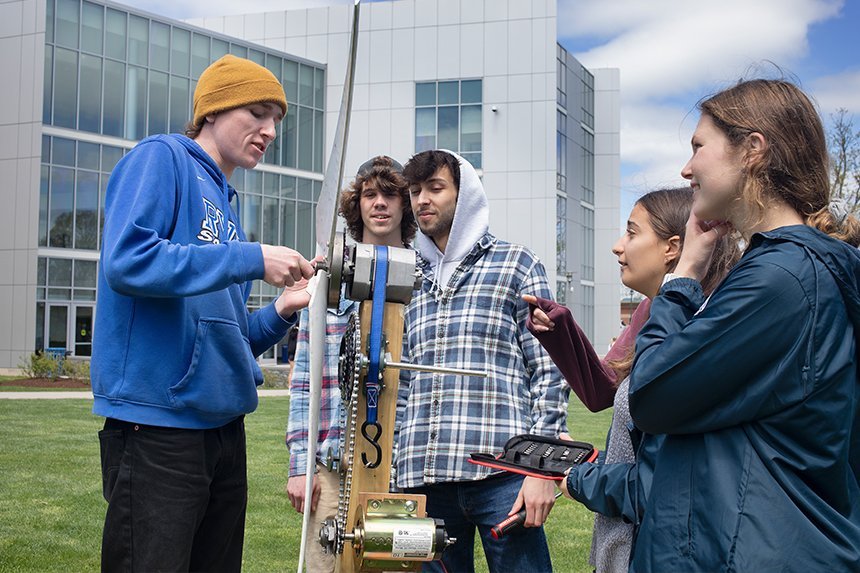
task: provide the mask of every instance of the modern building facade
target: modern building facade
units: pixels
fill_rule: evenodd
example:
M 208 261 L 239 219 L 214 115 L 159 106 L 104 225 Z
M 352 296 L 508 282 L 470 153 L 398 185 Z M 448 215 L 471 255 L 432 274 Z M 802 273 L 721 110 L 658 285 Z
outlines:
M 241 194 L 243 226 L 251 240 L 294 246 L 307 255 L 313 251 L 313 215 L 342 92 L 351 9 L 344 6 L 179 22 L 100 0 L 18 0 L 0 3 L 0 67 L 10 89 L 0 90 L 0 283 L 0 368 L 14 368 L 22 357 L 39 348 L 64 348 L 76 356 L 90 356 L 96 293 L 96 275 L 106 182 L 115 163 L 142 138 L 154 133 L 181 132 L 189 117 L 196 79 L 208 64 L 227 52 L 249 58 L 271 69 L 284 85 L 290 108 L 275 142 L 255 171 L 237 170 L 231 182 Z M 617 232 L 619 182 L 618 71 L 585 69 L 556 44 L 555 0 L 400 0 L 366 4 L 363 9 L 355 98 L 346 172 L 351 174 L 366 158 L 383 152 L 404 161 L 415 152 L 437 146 L 458 151 L 480 169 L 490 200 L 491 230 L 501 238 L 530 246 L 542 258 L 557 289 L 599 348 L 618 332 L 618 274 L 605 255 Z M 253 308 L 267 303 L 277 292 L 259 281 L 248 305 Z

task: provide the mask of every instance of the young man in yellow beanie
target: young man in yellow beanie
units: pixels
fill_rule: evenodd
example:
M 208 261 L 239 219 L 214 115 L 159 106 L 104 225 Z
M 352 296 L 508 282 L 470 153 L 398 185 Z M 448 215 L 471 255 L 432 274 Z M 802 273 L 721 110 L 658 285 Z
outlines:
M 228 181 L 236 167 L 253 168 L 262 158 L 288 108 L 283 89 L 272 73 L 251 61 L 228 55 L 215 62 L 201 74 L 194 96 L 194 117 L 185 134 L 157 135 L 141 141 L 114 169 L 107 188 L 92 366 L 94 413 L 107 418 L 100 437 L 104 497 L 108 503 L 102 545 L 103 571 L 239 571 L 241 567 L 247 488 L 244 416 L 257 407 L 256 387 L 263 380 L 255 358 L 283 337 L 296 322 L 296 311 L 307 305 L 306 280 L 313 275 L 313 265 L 291 248 L 247 242 L 240 224 L 238 197 Z M 285 289 L 275 302 L 251 314 L 245 307 L 255 278 Z

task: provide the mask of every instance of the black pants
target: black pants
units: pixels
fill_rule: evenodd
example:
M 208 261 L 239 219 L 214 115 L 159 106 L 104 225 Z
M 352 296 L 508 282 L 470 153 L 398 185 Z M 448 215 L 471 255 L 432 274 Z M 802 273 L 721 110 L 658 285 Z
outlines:
M 106 572 L 159 571 L 240 571 L 241 566 L 247 493 L 246 450 L 243 417 L 226 425 L 212 430 L 191 430 L 156 427 L 107 419 L 103 430 L 99 432 L 104 496 L 108 504 L 102 543 L 102 570 Z

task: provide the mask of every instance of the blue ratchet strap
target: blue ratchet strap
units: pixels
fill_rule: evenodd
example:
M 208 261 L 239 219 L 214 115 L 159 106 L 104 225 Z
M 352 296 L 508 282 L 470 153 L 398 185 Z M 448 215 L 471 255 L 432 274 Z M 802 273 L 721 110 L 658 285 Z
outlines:
M 388 246 L 375 246 L 375 261 L 373 293 L 369 339 L 369 361 L 366 379 L 366 390 L 367 406 L 366 419 L 369 424 L 375 424 L 377 420 L 377 414 L 379 387 L 380 358 L 382 349 L 383 324 L 388 268 Z

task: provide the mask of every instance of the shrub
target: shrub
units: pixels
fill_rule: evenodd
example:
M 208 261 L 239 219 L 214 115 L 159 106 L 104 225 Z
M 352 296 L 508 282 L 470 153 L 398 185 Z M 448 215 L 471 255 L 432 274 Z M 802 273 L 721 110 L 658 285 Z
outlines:
M 90 362 L 87 360 L 80 360 L 66 359 L 63 363 L 63 369 L 66 375 L 71 378 L 87 382 L 90 382 Z
M 269 389 L 289 389 L 289 370 L 269 368 L 263 367 L 262 369 L 264 382 L 263 383 L 262 388 Z
M 62 358 L 55 358 L 52 354 L 38 352 L 34 352 L 27 357 L 23 357 L 19 362 L 18 366 L 27 378 L 44 378 L 54 380 L 63 374 L 63 363 L 66 361 Z

